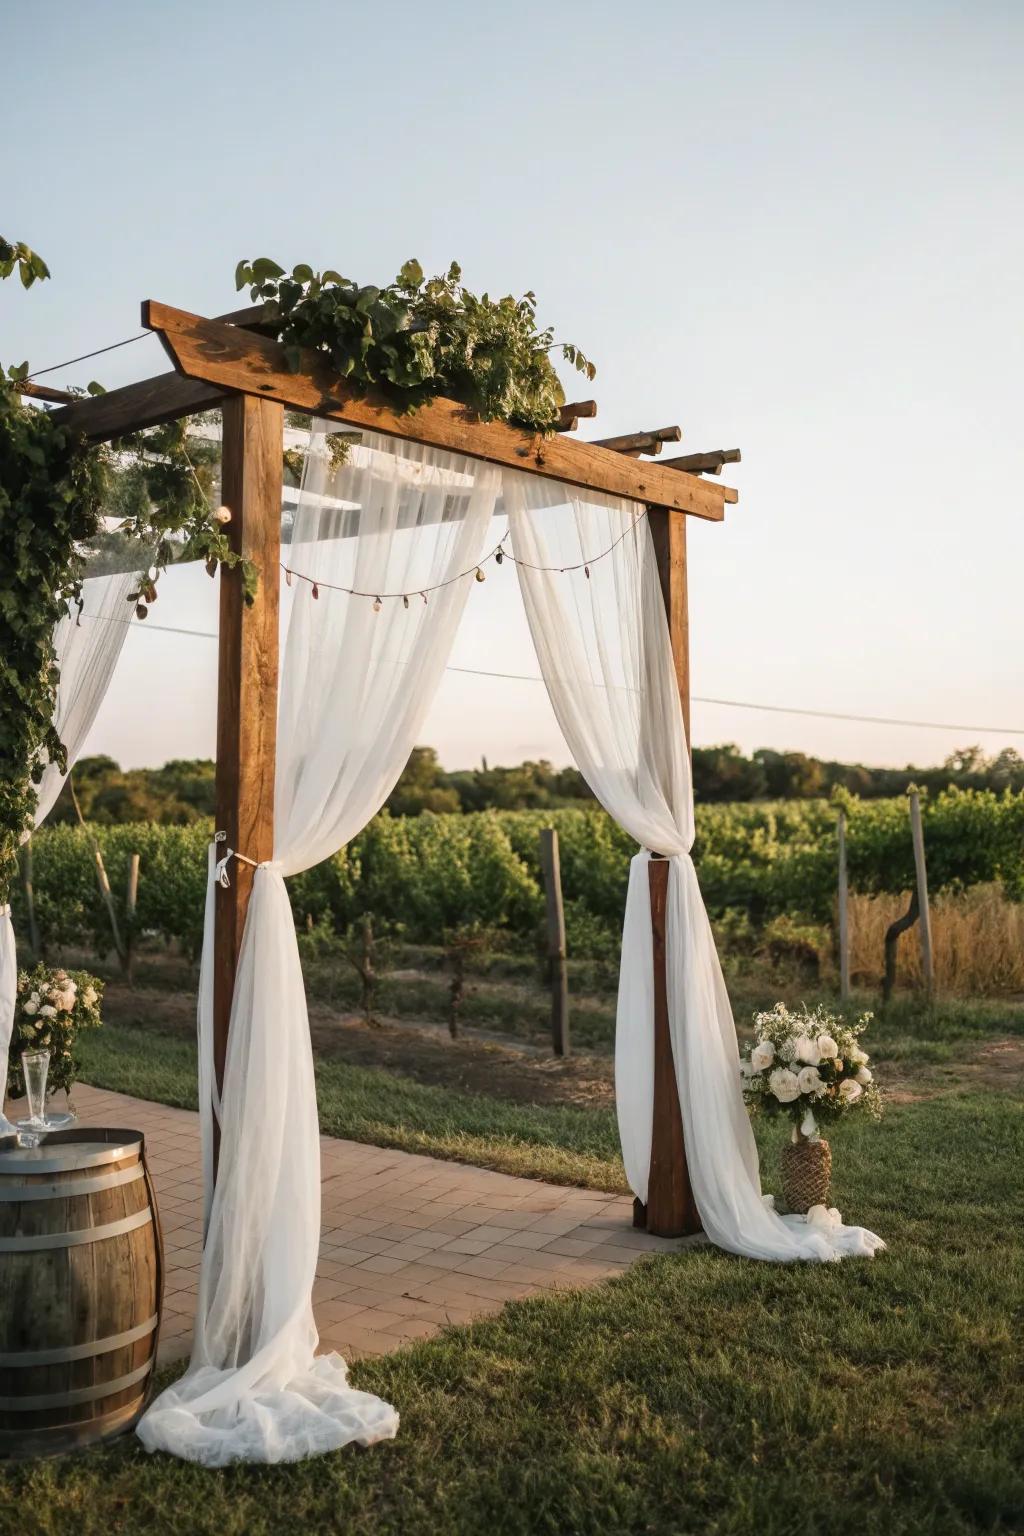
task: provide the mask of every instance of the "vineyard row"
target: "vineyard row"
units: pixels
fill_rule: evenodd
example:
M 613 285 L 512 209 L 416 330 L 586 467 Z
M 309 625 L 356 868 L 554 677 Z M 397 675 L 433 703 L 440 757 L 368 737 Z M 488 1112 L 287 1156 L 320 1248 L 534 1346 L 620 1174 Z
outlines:
M 410 941 L 438 943 L 445 929 L 471 923 L 505 929 L 511 937 L 531 941 L 544 915 L 537 833 L 545 825 L 558 827 L 570 952 L 582 955 L 608 943 L 621 925 L 629 858 L 637 849 L 599 808 L 405 817 L 378 816 L 351 845 L 323 864 L 288 881 L 296 920 L 345 929 L 369 911 L 381 925 L 395 925 Z M 135 928 L 178 941 L 193 955 L 201 946 L 208 825 L 172 826 L 143 823 L 86 829 L 61 826 L 41 830 L 31 841 L 36 914 L 43 943 L 87 945 L 104 953 L 110 946 L 110 920 L 99 899 L 91 838 L 97 837 L 116 900 L 122 904 L 130 855 L 141 857 Z M 694 854 L 709 914 L 743 913 L 755 925 L 785 913 L 817 922 L 831 921 L 836 887 L 836 806 L 823 800 L 699 806 Z M 1024 793 L 952 790 L 924 802 L 924 832 L 932 892 L 998 880 L 1012 900 L 1024 900 Z M 850 890 L 867 894 L 904 891 L 913 884 L 913 859 L 906 799 L 846 801 Z M 24 894 L 14 890 L 15 921 L 25 933 Z

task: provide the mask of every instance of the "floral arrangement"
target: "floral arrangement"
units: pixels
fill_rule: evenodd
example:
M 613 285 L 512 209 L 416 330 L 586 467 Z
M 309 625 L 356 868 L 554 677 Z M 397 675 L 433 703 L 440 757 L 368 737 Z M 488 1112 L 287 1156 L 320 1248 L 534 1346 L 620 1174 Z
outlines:
M 787 1114 L 804 1136 L 816 1136 L 818 1121 L 834 1121 L 856 1109 L 878 1119 L 882 1112 L 881 1097 L 859 1039 L 872 1020 L 872 1013 L 865 1013 L 851 1025 L 820 1007 L 813 1011 L 792 1012 L 780 1001 L 771 1011 L 754 1014 L 755 1041 L 740 1063 L 744 1096 L 752 1113 Z
M 8 1060 L 7 1094 L 18 1098 L 24 1091 L 20 1056 L 24 1050 L 49 1050 L 51 1055 L 47 1090 L 73 1088 L 80 1064 L 74 1050 L 81 1029 L 98 1027 L 101 1022 L 100 1012 L 103 984 L 90 974 L 80 971 L 70 971 L 39 964 L 32 970 L 19 973 L 13 1033 Z

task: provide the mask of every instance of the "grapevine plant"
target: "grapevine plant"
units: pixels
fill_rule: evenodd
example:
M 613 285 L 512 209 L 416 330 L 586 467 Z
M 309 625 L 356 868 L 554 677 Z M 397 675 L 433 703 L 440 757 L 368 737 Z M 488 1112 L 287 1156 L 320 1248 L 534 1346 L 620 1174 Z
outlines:
M 53 723 L 59 674 L 53 643 L 54 624 L 73 611 L 80 597 L 87 557 L 113 541 L 122 560 L 126 544 L 134 560 L 144 547 L 146 567 L 130 600 L 141 619 L 156 598 L 160 571 L 175 558 L 205 559 L 212 573 L 219 562 L 238 563 L 207 495 L 212 483 L 211 453 L 186 445 L 186 425 L 180 421 L 106 445 L 92 445 L 45 410 L 25 403 L 19 391 L 30 369 L 27 361 L 0 371 L 0 622 L 5 638 L 0 660 L 0 903 L 7 902 L 19 846 L 33 822 L 35 790 L 48 760 L 67 767 L 65 750 Z M 0 239 L 0 279 L 18 272 L 25 287 L 49 276 L 45 263 L 27 245 Z M 109 535 L 102 522 L 107 510 L 121 518 L 119 535 Z M 253 591 L 254 573 L 245 570 L 247 594 Z M 89 393 L 102 393 L 101 385 L 91 384 Z
M 460 266 L 453 262 L 445 274 L 426 279 L 419 261 L 407 260 L 391 285 L 362 286 L 331 269 L 320 274 L 307 264 L 296 265 L 290 274 L 269 258 L 241 261 L 236 268 L 236 288 L 249 287 L 252 300 L 266 302 L 293 372 L 301 369 L 303 348 L 319 352 L 360 395 L 372 388 L 400 412 L 413 411 L 434 397 L 445 396 L 469 406 L 483 420 L 501 420 L 544 433 L 554 431 L 565 397 L 550 354 L 554 350 L 590 380 L 597 369 L 573 343 L 556 343 L 552 329 L 538 329 L 535 294 L 495 299 L 475 295 L 462 284 Z

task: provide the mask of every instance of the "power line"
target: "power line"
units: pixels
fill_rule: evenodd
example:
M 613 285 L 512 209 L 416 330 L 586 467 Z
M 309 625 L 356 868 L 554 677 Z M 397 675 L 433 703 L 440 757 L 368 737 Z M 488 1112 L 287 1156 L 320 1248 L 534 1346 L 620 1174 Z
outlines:
M 821 710 L 795 706 L 782 706 L 749 701 L 731 700 L 693 694 L 691 702 L 723 707 L 881 725 L 999 735 L 1024 736 L 1024 728 L 914 720 Z M 449 665 L 445 670 L 455 673 L 496 679 L 543 683 L 543 677 L 531 674 L 513 674 Z M 216 640 L 217 632 L 206 632 L 156 624 L 148 620 L 143 627 L 148 630 Z
M 65 361 L 59 364 L 36 370 L 24 376 L 26 380 L 31 380 L 52 372 L 61 370 L 77 363 L 117 349 L 152 335 L 152 331 L 144 331 L 128 338 Z

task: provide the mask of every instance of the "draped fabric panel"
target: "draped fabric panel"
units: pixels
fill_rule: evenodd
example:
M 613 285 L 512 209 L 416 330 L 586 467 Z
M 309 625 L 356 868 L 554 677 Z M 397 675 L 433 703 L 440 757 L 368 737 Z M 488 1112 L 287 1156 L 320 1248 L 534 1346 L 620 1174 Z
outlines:
M 650 528 L 642 505 L 506 470 L 502 488 L 528 621 L 552 705 L 575 761 L 601 804 L 642 847 L 631 863 L 623 935 L 615 1051 L 617 1113 L 627 1177 L 635 1194 L 646 1202 L 652 1137 L 654 1007 L 648 866 L 652 853 L 670 861 L 666 941 L 670 1031 L 692 1185 L 704 1229 L 715 1244 L 741 1255 L 769 1260 L 834 1259 L 850 1254 L 870 1255 L 883 1244 L 874 1234 L 833 1221 L 827 1228 L 776 1214 L 762 1198 L 756 1149 L 740 1086 L 738 1045 L 731 1009 L 690 853 L 694 837 L 692 786 L 682 712 Z M 587 557 L 612 551 L 590 567 Z
M 326 422 L 314 424 L 286 565 L 317 579 L 318 596 L 296 578 L 281 660 L 275 808 L 275 858 L 256 871 L 237 971 L 221 1106 L 218 1178 L 209 1206 L 192 1358 L 186 1376 L 159 1397 L 137 1427 L 142 1443 L 207 1465 L 294 1460 L 354 1442 L 365 1445 L 395 1435 L 399 1418 L 392 1406 L 348 1386 L 345 1363 L 335 1354 L 319 1356 L 311 1300 L 320 1236 L 319 1136 L 311 1044 L 295 931 L 284 879 L 328 857 L 355 836 L 383 804 L 403 769 L 444 669 L 494 510 L 501 477 L 487 465 L 406 442 L 366 434 L 341 467 L 333 467 L 325 443 Z M 207 1169 L 214 1118 L 212 1054 L 212 898 L 217 866 L 212 852 L 199 1012 L 201 1116 Z M 395 593 L 421 592 L 406 605 Z M 381 597 L 350 596 L 331 585 Z
M 108 687 L 129 628 L 127 597 L 135 579 L 133 572 L 87 578 L 82 584 L 81 609 L 77 606 L 54 626 L 53 641 L 60 676 L 53 721 L 66 750 L 69 769 L 80 753 Z M 17 979 L 17 956 L 9 904 L 0 908 L 0 1066 L 5 1084 L 15 1010 Z M 36 790 L 35 827 L 41 825 L 58 798 L 67 775 L 56 763 L 47 762 Z M 9 1123 L 0 1112 L 0 1131 Z

